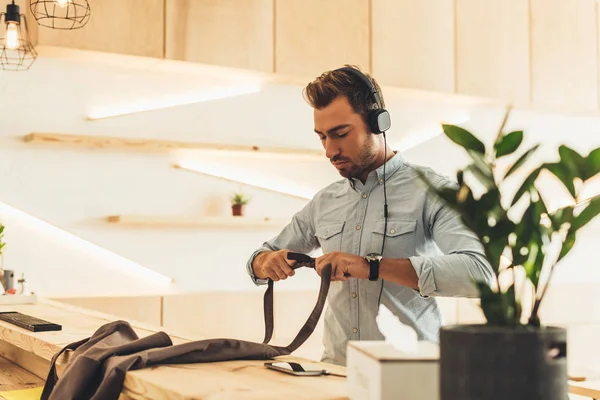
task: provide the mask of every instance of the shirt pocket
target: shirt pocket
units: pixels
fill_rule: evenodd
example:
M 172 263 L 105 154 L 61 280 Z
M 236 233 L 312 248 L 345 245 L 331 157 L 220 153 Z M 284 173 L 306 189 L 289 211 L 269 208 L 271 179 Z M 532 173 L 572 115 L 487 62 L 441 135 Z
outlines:
M 416 255 L 416 240 L 415 235 L 417 224 L 417 220 L 404 219 L 400 220 L 387 220 L 387 229 L 386 231 L 385 220 L 377 221 L 373 230 L 372 248 L 372 252 L 380 253 L 383 241 L 384 231 L 386 236 L 385 240 L 384 257 L 400 258 L 404 258 Z
M 318 238 L 323 254 L 335 251 L 340 251 L 342 242 L 342 236 L 345 220 L 340 222 L 334 222 L 324 223 L 316 226 L 316 237 Z

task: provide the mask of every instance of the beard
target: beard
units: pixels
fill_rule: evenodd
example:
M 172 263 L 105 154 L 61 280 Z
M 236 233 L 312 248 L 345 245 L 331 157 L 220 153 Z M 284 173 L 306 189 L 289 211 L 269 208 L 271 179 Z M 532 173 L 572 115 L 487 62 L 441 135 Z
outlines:
M 367 140 L 361 148 L 355 161 L 344 157 L 333 157 L 331 161 L 333 163 L 337 161 L 345 163 L 339 167 L 336 167 L 341 176 L 348 179 L 360 177 L 375 161 L 377 153 L 375 149 L 375 144 L 373 140 Z

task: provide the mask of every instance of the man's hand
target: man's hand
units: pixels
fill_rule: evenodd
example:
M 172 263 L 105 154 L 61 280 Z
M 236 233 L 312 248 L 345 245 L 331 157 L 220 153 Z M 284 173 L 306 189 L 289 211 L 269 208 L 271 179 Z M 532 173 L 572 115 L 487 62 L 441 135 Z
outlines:
M 296 273 L 292 268 L 296 263 L 296 261 L 287 259 L 288 250 L 284 249 L 277 251 L 267 251 L 259 254 L 255 259 L 253 263 L 253 267 L 256 277 L 260 279 L 270 278 L 274 281 L 285 280 L 288 276 L 292 276 Z
M 363 257 L 352 254 L 340 252 L 331 252 L 316 259 L 316 270 L 320 277 L 322 272 L 322 271 L 327 264 L 331 264 L 332 268 L 332 281 L 344 281 L 349 278 L 368 279 L 369 275 L 369 264 Z

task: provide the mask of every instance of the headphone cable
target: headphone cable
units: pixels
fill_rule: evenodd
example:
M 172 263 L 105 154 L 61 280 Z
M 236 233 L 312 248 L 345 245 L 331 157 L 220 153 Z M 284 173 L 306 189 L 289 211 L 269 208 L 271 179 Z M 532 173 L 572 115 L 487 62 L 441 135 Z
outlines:
M 387 147 L 386 134 L 387 133 L 383 132 L 384 144 L 384 153 L 383 176 L 383 181 L 384 203 L 384 223 L 383 238 L 381 252 L 381 257 L 383 257 L 383 253 L 385 245 L 385 241 L 387 234 L 388 210 L 387 198 L 386 187 L 386 174 L 387 152 Z M 381 299 L 384 283 L 383 279 L 381 279 L 381 284 L 380 291 L 378 299 L 378 308 L 381 302 Z

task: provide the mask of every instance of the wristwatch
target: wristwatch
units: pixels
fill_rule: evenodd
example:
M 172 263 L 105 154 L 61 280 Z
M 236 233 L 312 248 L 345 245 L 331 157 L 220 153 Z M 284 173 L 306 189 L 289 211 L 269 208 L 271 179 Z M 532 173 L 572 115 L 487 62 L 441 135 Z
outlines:
M 369 253 L 364 257 L 367 262 L 369 263 L 370 267 L 369 280 L 372 281 L 377 281 L 379 278 L 380 260 L 381 262 L 382 257 L 380 254 L 376 253 Z

